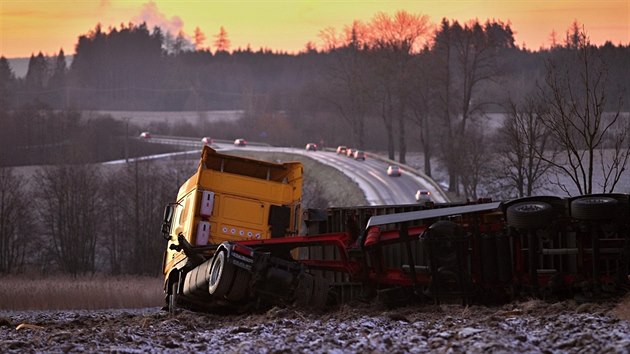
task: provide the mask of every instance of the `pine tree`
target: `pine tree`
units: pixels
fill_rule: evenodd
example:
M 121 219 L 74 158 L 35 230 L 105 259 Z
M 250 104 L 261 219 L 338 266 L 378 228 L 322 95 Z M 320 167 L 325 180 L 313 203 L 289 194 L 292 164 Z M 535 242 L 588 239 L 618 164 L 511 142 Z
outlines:
M 231 44 L 229 38 L 228 40 L 228 35 L 223 26 L 220 26 L 220 31 L 218 35 L 215 35 L 215 40 L 214 44 L 217 53 L 220 52 L 228 52 Z
M 7 111 L 10 100 L 10 95 L 12 88 L 15 84 L 16 81 L 15 76 L 9 64 L 7 59 L 2 55 L 0 58 L 0 112 Z
M 31 55 L 28 66 L 28 70 L 26 76 L 26 85 L 29 90 L 38 91 L 44 89 L 47 83 L 47 69 L 47 61 L 41 51 L 37 56 Z

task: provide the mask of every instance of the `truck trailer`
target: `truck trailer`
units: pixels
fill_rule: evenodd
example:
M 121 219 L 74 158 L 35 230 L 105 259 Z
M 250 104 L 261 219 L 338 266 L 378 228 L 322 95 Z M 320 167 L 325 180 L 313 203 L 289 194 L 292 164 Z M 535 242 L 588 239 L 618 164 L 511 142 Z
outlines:
M 587 299 L 620 294 L 627 290 L 630 254 L 630 196 L 626 194 L 598 194 L 567 198 L 540 196 L 497 202 L 486 199 L 463 203 L 366 206 L 303 210 L 301 203 L 303 166 L 300 162 L 273 163 L 220 153 L 204 145 L 197 171 L 180 187 L 176 201 L 165 207 L 162 232 L 167 244 L 163 262 L 165 305 L 171 312 L 181 307 L 199 311 L 241 311 L 248 308 L 273 305 L 297 305 L 316 309 L 349 301 L 378 299 L 392 305 L 420 301 L 448 301 L 475 302 L 506 301 L 520 295 L 535 296 L 581 296 Z

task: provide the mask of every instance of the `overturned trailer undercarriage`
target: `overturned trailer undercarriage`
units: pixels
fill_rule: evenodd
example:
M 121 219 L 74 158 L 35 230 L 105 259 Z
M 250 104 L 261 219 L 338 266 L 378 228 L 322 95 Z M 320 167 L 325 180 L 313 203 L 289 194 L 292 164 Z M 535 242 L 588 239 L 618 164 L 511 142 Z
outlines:
M 199 170 L 180 190 L 177 203 L 167 207 L 162 231 L 169 242 L 164 264 L 166 301 L 169 309 L 185 306 L 198 310 L 237 309 L 274 304 L 297 304 L 318 308 L 334 303 L 377 298 L 389 304 L 406 303 L 413 300 L 445 301 L 451 299 L 466 302 L 505 301 L 521 294 L 536 296 L 579 296 L 591 298 L 617 294 L 627 289 L 630 254 L 630 197 L 626 194 L 604 194 L 567 198 L 545 196 L 524 198 L 500 203 L 485 201 L 473 204 L 374 206 L 300 211 L 301 164 L 272 164 L 219 154 L 205 147 Z M 305 232 L 298 233 L 301 218 L 305 226 Z M 257 191 L 247 186 L 254 182 Z M 263 195 L 259 188 L 270 192 Z

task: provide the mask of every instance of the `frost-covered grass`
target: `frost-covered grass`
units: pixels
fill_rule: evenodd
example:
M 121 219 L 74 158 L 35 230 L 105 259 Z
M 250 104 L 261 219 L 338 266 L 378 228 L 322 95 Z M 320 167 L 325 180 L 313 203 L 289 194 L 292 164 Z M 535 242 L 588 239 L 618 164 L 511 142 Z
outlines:
M 162 306 L 164 301 L 163 282 L 162 278 L 133 276 L 111 277 L 100 276 L 75 278 L 68 276 L 40 277 L 32 277 L 21 275 L 15 275 L 0 278 L 0 310 L 46 310 L 81 309 L 139 308 Z

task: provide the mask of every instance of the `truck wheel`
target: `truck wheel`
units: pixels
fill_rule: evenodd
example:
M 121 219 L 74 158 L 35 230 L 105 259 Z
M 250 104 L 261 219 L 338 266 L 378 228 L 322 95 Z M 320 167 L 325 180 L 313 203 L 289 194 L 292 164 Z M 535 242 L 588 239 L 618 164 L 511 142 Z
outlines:
M 596 220 L 611 219 L 616 216 L 618 202 L 616 199 L 608 197 L 594 197 L 584 197 L 573 200 L 570 205 L 572 217 L 579 220 Z
M 529 201 L 515 204 L 509 207 L 506 212 L 508 225 L 515 228 L 527 229 L 545 228 L 551 220 L 553 216 L 553 209 L 551 205 L 544 202 Z
M 210 272 L 209 281 L 209 293 L 218 298 L 223 298 L 227 295 L 235 276 L 235 268 L 231 263 L 227 262 L 226 250 L 221 250 L 215 255 Z

